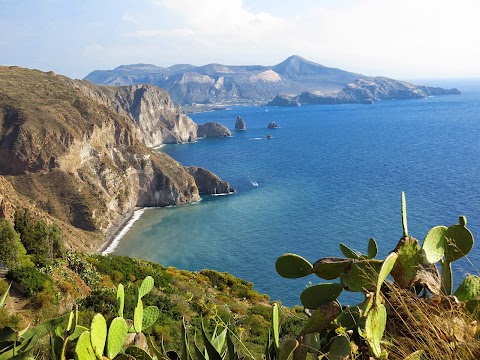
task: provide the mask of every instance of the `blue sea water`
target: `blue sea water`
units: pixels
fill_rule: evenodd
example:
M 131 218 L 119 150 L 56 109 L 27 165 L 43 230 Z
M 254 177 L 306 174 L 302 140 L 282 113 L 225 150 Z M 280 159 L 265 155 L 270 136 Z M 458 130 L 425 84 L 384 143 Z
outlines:
M 291 252 L 299 254 L 313 262 L 322 257 L 342 256 L 338 244 L 342 242 L 354 249 L 365 253 L 369 237 L 375 237 L 379 246 L 379 256 L 384 257 L 393 249 L 402 235 L 400 204 L 401 191 L 405 191 L 407 199 L 409 234 L 421 240 L 432 226 L 457 224 L 459 214 L 467 216 L 468 226 L 476 236 L 480 236 L 480 88 L 471 87 L 461 95 L 433 97 L 419 100 L 377 102 L 373 105 L 325 105 L 284 108 L 268 107 L 235 107 L 230 110 L 193 114 L 192 119 L 200 124 L 210 121 L 217 121 L 232 130 L 233 138 L 211 140 L 205 139 L 192 144 L 166 146 L 161 149 L 183 164 L 206 167 L 235 186 L 236 193 L 230 196 L 206 197 L 199 203 L 180 207 L 147 210 L 122 239 L 115 252 L 189 270 L 214 269 L 228 272 L 254 283 L 255 289 L 287 305 L 300 304 L 299 295 L 306 285 L 323 281 L 314 276 L 293 280 L 280 278 L 273 265 L 280 254 Z M 467 258 L 453 264 L 457 280 L 466 273 L 478 274 L 480 249 L 477 244 Z M 236 116 L 242 116 L 247 124 L 247 131 L 237 132 L 233 131 Z M 276 121 L 280 129 L 266 129 L 269 121 Z

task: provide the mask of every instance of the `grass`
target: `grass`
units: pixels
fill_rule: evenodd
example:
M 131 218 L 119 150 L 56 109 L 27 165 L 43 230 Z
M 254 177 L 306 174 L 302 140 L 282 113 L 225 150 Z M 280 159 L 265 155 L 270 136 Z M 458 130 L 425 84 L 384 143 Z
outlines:
M 467 311 L 462 303 L 455 302 L 453 297 L 435 296 L 429 299 L 419 297 L 408 290 L 402 289 L 391 284 L 386 304 L 388 313 L 387 336 L 386 348 L 389 353 L 389 359 L 404 359 L 409 355 L 417 351 L 423 351 L 425 358 L 435 360 L 454 359 L 463 360 L 480 358 L 480 343 L 477 336 L 477 319 Z

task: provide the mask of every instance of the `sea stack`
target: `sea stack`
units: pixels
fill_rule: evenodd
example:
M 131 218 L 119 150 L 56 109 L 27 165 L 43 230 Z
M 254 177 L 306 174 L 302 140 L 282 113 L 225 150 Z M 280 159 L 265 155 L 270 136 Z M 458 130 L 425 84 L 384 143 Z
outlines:
M 274 122 L 270 122 L 267 127 L 269 129 L 275 129 L 280 127 Z
M 235 130 L 238 131 L 242 131 L 246 130 L 246 125 L 244 120 L 239 116 L 237 116 L 235 126 Z

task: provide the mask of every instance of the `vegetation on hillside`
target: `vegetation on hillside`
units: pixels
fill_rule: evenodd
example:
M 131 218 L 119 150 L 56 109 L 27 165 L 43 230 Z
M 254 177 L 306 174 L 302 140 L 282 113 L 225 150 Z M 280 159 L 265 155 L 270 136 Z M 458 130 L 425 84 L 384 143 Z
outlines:
M 11 354 L 15 343 L 18 356 L 34 355 L 54 359 L 199 359 L 266 359 L 270 360 L 339 359 L 476 359 L 480 357 L 480 344 L 477 323 L 480 317 L 480 277 L 472 274 L 466 277 L 454 291 L 452 283 L 451 263 L 467 255 L 473 246 L 473 236 L 466 226 L 466 218 L 461 216 L 457 225 L 433 227 L 427 234 L 422 245 L 408 233 L 405 199 L 402 193 L 402 213 L 403 235 L 395 249 L 384 259 L 376 259 L 378 248 L 374 238 L 369 240 L 366 254 L 358 253 L 342 243 L 339 247 L 346 258 L 322 258 L 313 264 L 296 254 L 283 254 L 276 262 L 277 273 L 288 278 L 298 278 L 314 274 L 325 280 L 339 279 L 339 282 L 320 283 L 306 288 L 300 296 L 306 316 L 302 316 L 301 307 L 291 310 L 269 302 L 267 297 L 254 291 L 252 283 L 210 269 L 192 273 L 126 257 L 75 254 L 71 252 L 47 265 L 39 264 L 31 274 L 20 267 L 13 268 L 7 276 L 15 282 L 11 292 L 20 291 L 31 300 L 28 306 L 35 308 L 38 322 L 47 321 L 22 333 L 13 329 L 21 329 L 23 320 L 18 314 L 12 315 L 11 303 L 4 306 L 6 296 L 0 296 L 0 321 L 10 326 L 0 330 L 0 360 Z M 343 290 L 364 293 L 364 300 L 357 305 L 341 306 L 336 299 Z M 0 294 L 8 293 L 8 284 L 0 281 Z M 50 332 L 50 343 L 38 341 Z M 53 306 L 62 317 L 54 318 Z M 43 296 L 50 301 L 37 300 Z

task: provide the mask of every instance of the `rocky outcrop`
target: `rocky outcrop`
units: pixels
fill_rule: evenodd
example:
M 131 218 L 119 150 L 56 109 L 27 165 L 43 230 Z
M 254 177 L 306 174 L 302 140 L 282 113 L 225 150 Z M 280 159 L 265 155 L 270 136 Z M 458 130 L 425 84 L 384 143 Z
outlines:
M 297 96 L 279 95 L 269 102 L 266 106 L 297 106 L 305 104 L 341 104 L 354 103 L 371 104 L 375 101 L 396 99 L 400 100 L 405 99 L 415 99 L 424 98 L 434 95 L 443 95 L 460 94 L 459 89 L 446 89 L 424 86 L 420 86 L 405 82 L 383 77 L 375 77 L 371 78 L 363 78 L 345 86 L 341 91 L 322 94 L 315 94 L 308 92 L 304 92 Z
M 58 75 L 14 67 L 0 67 L 0 174 L 5 177 L 19 196 L 28 199 L 40 211 L 65 227 L 69 246 L 87 251 L 96 249 L 103 240 L 103 234 L 121 217 L 129 213 L 136 207 L 177 205 L 198 201 L 199 193 L 194 178 L 177 162 L 165 154 L 151 150 L 138 140 L 137 123 L 120 111 L 111 111 L 113 101 L 110 95 L 92 85 L 85 85 L 92 93 L 88 96 L 70 79 Z M 12 214 L 2 197 L 2 213 Z M 79 236 L 79 230 L 85 235 Z
M 197 137 L 200 138 L 212 138 L 227 137 L 231 137 L 232 135 L 228 128 L 220 124 L 213 122 L 208 122 L 202 125 L 198 125 L 197 132 Z
M 185 167 L 188 173 L 193 176 L 199 190 L 200 194 L 205 195 L 210 195 L 229 194 L 235 191 L 228 182 L 221 180 L 218 176 L 211 172 L 203 168 L 197 167 Z
M 274 129 L 279 128 L 278 124 L 277 124 L 274 122 L 270 122 L 267 127 L 269 129 Z
M 266 106 L 277 106 L 281 107 L 294 106 L 301 106 L 301 104 L 299 100 L 298 101 L 298 96 L 284 95 L 277 95 L 277 96 L 267 103 Z
M 238 116 L 237 116 L 235 124 L 235 130 L 238 131 L 242 131 L 246 130 L 246 124 L 242 117 Z

